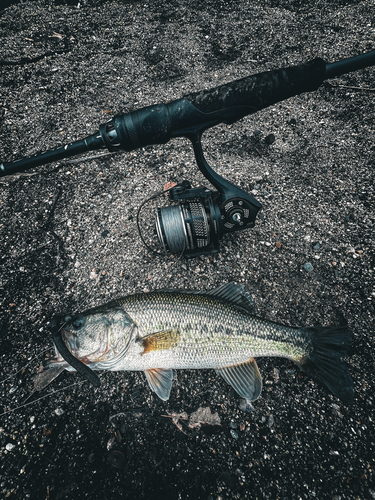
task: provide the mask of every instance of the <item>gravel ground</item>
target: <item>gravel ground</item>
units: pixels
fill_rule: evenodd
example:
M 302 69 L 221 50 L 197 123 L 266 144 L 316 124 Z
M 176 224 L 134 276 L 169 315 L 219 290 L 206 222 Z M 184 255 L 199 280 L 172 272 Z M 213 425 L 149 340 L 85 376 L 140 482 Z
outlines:
M 0 461 L 0 497 L 13 499 L 138 498 L 189 499 L 375 499 L 374 369 L 374 162 L 374 67 L 325 82 L 318 91 L 289 99 L 233 124 L 212 129 L 203 136 L 207 156 L 218 172 L 255 196 L 264 206 L 254 229 L 222 238 L 220 255 L 189 260 L 151 255 L 142 244 L 136 228 L 136 211 L 142 200 L 160 190 L 166 182 L 188 179 L 195 185 L 208 185 L 196 166 L 189 142 L 175 139 L 166 145 L 74 163 L 62 162 L 30 170 L 28 174 L 4 179 L 0 186 L 0 290 L 1 372 Z M 182 1 L 37 1 L 3 2 L 0 11 L 0 159 L 9 161 L 88 136 L 114 114 L 173 99 L 264 70 L 288 66 L 321 57 L 330 62 L 375 49 L 375 1 L 326 0 Z M 141 373 L 103 373 L 101 389 L 94 389 L 74 374 L 65 373 L 19 410 L 33 387 L 32 380 L 43 356 L 34 358 L 45 349 L 52 355 L 52 342 L 46 324 L 53 313 L 83 309 L 132 292 L 165 288 L 208 290 L 230 281 L 243 283 L 252 295 L 258 316 L 296 326 L 348 323 L 354 339 L 348 362 L 356 390 L 355 405 L 347 406 L 286 361 L 276 358 L 258 360 L 264 379 L 264 391 L 249 414 L 238 409 L 239 398 L 214 371 L 181 371 L 166 404 L 151 393 Z M 200 408 L 210 408 L 217 425 L 189 426 L 189 421 L 169 416 L 182 413 L 189 417 Z M 264 139 L 273 133 L 276 141 L 269 145 Z

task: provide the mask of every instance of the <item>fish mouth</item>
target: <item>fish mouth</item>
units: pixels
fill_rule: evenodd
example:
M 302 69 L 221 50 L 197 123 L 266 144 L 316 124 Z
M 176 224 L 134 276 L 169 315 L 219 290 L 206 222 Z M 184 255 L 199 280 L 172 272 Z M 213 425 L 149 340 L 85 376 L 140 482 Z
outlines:
M 112 364 L 113 361 L 117 361 L 118 357 L 123 354 L 123 350 L 116 352 L 113 348 L 109 346 L 107 340 L 105 347 L 94 352 L 80 357 L 75 334 L 63 328 L 61 330 L 61 338 L 69 351 L 77 360 L 86 365 L 94 365 L 100 363 L 107 363 Z M 46 364 L 61 365 L 65 365 L 69 366 L 69 364 L 61 353 L 56 345 L 54 345 L 55 351 L 55 357 L 49 360 Z
M 68 331 L 61 326 L 62 318 L 63 317 L 59 316 L 52 319 L 50 323 L 50 327 L 56 351 L 56 359 L 63 358 L 65 362 L 73 368 L 96 387 L 100 387 L 100 378 L 82 361 L 74 356 L 74 352 L 70 351 L 62 336 L 64 336 L 73 351 L 75 350 L 75 341 L 70 343 L 71 336 Z M 63 362 L 59 362 L 61 367 Z
M 87 364 L 87 359 L 83 358 L 81 360 L 78 356 L 78 352 L 75 339 L 69 331 L 61 329 L 61 335 L 62 339 L 69 350 L 74 357 L 79 360 L 85 364 Z M 51 359 L 47 362 L 48 365 L 53 364 L 68 364 L 65 359 L 61 354 L 55 344 L 54 346 L 55 352 L 55 357 Z

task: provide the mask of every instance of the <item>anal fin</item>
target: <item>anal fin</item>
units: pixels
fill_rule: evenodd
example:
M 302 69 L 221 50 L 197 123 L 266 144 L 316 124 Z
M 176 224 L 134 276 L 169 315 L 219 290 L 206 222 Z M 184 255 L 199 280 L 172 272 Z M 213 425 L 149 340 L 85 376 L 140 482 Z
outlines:
M 172 369 L 152 369 L 144 371 L 146 378 L 152 391 L 156 393 L 158 397 L 164 401 L 169 399 L 170 392 L 173 380 L 175 377 L 175 371 Z
M 258 398 L 262 390 L 262 379 L 258 367 L 254 358 L 251 358 L 250 360 L 244 363 L 227 367 L 216 369 L 216 372 L 222 376 L 227 383 L 231 385 L 236 392 L 242 397 L 249 401 L 253 401 Z

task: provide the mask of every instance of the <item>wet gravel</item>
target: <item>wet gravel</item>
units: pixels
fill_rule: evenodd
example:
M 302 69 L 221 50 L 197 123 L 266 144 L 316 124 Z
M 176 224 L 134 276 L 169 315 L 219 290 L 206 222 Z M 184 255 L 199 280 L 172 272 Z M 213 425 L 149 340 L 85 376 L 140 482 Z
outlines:
M 374 370 L 374 228 L 375 220 L 374 67 L 325 82 L 318 91 L 289 99 L 229 126 L 220 126 L 205 133 L 204 144 L 208 159 L 222 175 L 253 194 L 264 206 L 254 229 L 223 238 L 219 255 L 187 261 L 169 257 L 155 257 L 143 246 L 136 228 L 136 213 L 141 201 L 163 188 L 164 183 L 189 179 L 193 185 L 208 185 L 196 167 L 191 146 L 184 140 L 87 161 L 48 165 L 0 182 L 0 354 L 2 379 L 0 417 L 0 497 L 12 499 L 139 498 L 188 499 L 375 499 Z M 330 62 L 375 49 L 374 1 L 306 0 L 130 2 L 4 1 L 0 10 L 0 161 L 9 161 L 88 136 L 114 114 L 169 100 L 261 71 L 297 64 L 319 56 Z M 239 397 L 212 371 L 179 371 L 169 402 L 162 402 L 148 390 L 143 373 L 103 373 L 101 389 L 94 389 L 74 374 L 63 374 L 40 394 L 34 394 L 23 408 L 42 357 L 34 358 L 45 349 L 52 355 L 52 341 L 45 325 L 52 314 L 69 310 L 80 310 L 129 293 L 166 287 L 207 290 L 229 281 L 242 282 L 250 292 L 258 315 L 291 325 L 327 325 L 347 321 L 354 338 L 348 362 L 356 390 L 355 405 L 347 406 L 300 372 L 295 365 L 280 359 L 263 359 L 258 362 L 265 381 L 262 395 L 246 413 L 239 408 Z M 212 422 L 191 427 L 189 417 L 203 413 L 216 416 Z M 154 217 L 150 209 L 143 218 Z

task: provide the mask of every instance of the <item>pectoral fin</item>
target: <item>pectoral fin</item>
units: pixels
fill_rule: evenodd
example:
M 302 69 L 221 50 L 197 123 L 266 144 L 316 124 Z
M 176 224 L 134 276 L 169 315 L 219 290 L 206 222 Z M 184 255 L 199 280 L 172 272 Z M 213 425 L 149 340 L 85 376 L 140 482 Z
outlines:
M 216 370 L 224 379 L 227 383 L 231 385 L 240 396 L 250 401 L 256 400 L 260 395 L 262 388 L 262 379 L 258 367 L 254 358 L 251 358 L 248 362 L 237 365 L 222 368 Z
M 172 369 L 152 369 L 144 371 L 151 390 L 155 392 L 159 398 L 165 401 L 169 399 L 170 392 L 173 380 L 175 377 L 175 371 Z
M 141 337 L 136 341 L 143 344 L 144 350 L 142 356 L 148 352 L 160 350 L 170 349 L 177 346 L 179 339 L 181 333 L 177 330 L 166 330 L 155 333 L 153 333 L 144 337 Z

